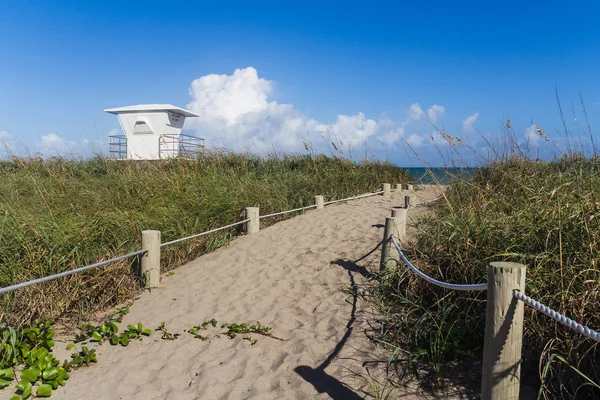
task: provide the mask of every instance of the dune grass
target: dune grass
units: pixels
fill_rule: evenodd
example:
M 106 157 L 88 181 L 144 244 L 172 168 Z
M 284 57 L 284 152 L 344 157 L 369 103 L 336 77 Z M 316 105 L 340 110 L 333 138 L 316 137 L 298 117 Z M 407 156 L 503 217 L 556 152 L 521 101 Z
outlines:
M 446 199 L 439 202 L 430 216 L 420 221 L 418 234 L 409 256 L 430 276 L 453 283 L 481 283 L 486 281 L 488 264 L 494 261 L 512 261 L 527 264 L 526 290 L 528 295 L 583 324 L 598 329 L 600 322 L 600 159 L 569 154 L 553 161 L 544 162 L 523 156 L 517 156 L 490 163 L 473 174 L 470 179 L 454 181 L 447 190 Z M 397 349 L 392 362 L 404 374 L 408 371 L 429 375 L 429 383 L 438 384 L 461 377 L 478 383 L 485 319 L 485 292 L 460 292 L 444 290 L 425 282 L 401 267 L 382 277 L 378 296 L 387 315 L 383 339 Z M 526 306 L 525 311 L 523 356 L 524 361 L 523 382 L 533 386 L 540 385 L 535 376 L 542 375 L 546 361 L 556 352 L 571 364 L 554 363 L 550 375 L 546 372 L 544 392 L 548 398 L 597 398 L 600 394 L 597 387 L 572 370 L 571 365 L 595 382 L 600 382 L 600 345 L 596 342 Z
M 163 242 L 243 220 L 245 206 L 260 206 L 262 214 L 309 205 L 316 194 L 323 194 L 330 200 L 377 190 L 381 182 L 399 183 L 408 181 L 408 177 L 398 168 L 386 163 L 364 162 L 358 164 L 342 159 L 323 156 L 285 156 L 268 158 L 223 152 L 206 153 L 199 160 L 117 161 L 99 157 L 87 160 L 16 158 L 0 162 L 0 287 L 22 282 L 104 260 L 141 249 L 141 230 L 152 229 L 161 230 Z M 15 325 L 27 324 L 36 318 L 89 320 L 90 315 L 130 298 L 140 291 L 133 271 L 138 261 L 133 259 L 1 296 L 2 320 Z M 238 227 L 163 248 L 162 267 L 166 271 L 226 243 L 242 229 Z M 262 220 L 263 226 L 275 222 L 278 218 Z

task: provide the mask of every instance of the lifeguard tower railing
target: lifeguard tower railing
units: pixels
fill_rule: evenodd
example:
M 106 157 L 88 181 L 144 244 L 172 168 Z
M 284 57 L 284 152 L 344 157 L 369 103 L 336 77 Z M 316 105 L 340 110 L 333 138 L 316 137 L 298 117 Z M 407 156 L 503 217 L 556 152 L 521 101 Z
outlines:
M 178 157 L 195 159 L 202 151 L 204 147 L 204 140 L 205 139 L 189 135 L 181 134 L 162 134 L 159 138 L 159 158 L 171 158 Z
M 159 158 L 163 159 L 179 157 L 184 158 L 193 159 L 197 158 L 204 148 L 204 139 L 198 137 L 182 134 L 163 134 L 158 137 L 159 143 Z M 111 159 L 127 159 L 127 139 L 125 135 L 109 135 L 109 155 Z
M 127 159 L 127 139 L 125 135 L 109 135 L 109 155 L 111 159 Z

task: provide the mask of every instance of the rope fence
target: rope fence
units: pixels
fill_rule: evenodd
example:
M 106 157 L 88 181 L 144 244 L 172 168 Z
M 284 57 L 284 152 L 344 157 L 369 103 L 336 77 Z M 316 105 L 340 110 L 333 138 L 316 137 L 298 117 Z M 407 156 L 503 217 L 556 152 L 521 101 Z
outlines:
M 322 196 L 315 196 L 315 204 L 307 206 L 260 216 L 258 207 L 246 207 L 246 219 L 231 224 L 181 238 L 161 243 L 161 232 L 152 230 L 142 231 L 142 250 L 137 251 L 111 259 L 44 277 L 5 287 L 0 288 L 0 294 L 8 293 L 16 290 L 68 276 L 95 268 L 104 266 L 128 258 L 143 255 L 141 262 L 140 274 L 145 286 L 150 288 L 159 286 L 160 278 L 160 248 L 171 245 L 244 224 L 246 224 L 246 230 L 248 234 L 257 232 L 260 228 L 260 219 L 306 210 L 314 208 L 319 209 L 330 204 L 373 196 L 387 193 L 389 198 L 390 184 L 382 184 L 384 190 L 324 203 Z
M 423 279 L 431 283 L 440 287 L 452 290 L 467 291 L 478 291 L 487 290 L 488 286 L 488 283 L 478 284 L 455 284 L 443 282 L 430 277 L 418 269 L 410 262 L 401 249 L 394 236 L 392 234 L 391 240 L 395 247 L 398 252 L 401 259 L 411 270 Z
M 491 263 L 488 269 L 488 282 L 479 284 L 458 284 L 445 282 L 432 278 L 415 267 L 404 253 L 398 242 L 402 240 L 406 230 L 407 213 L 410 207 L 424 205 L 437 201 L 442 195 L 431 200 L 414 203 L 414 197 L 406 195 L 404 199 L 404 209 L 392 209 L 392 217 L 387 217 L 382 244 L 381 270 L 385 270 L 387 261 L 391 259 L 390 245 L 394 246 L 402 262 L 416 275 L 430 283 L 449 290 L 468 291 L 487 291 L 486 331 L 485 335 L 481 398 L 488 399 L 518 398 L 519 390 L 519 379 L 512 379 L 519 376 L 523 325 L 523 306 L 527 305 L 591 339 L 600 342 L 600 333 L 571 319 L 524 294 L 525 288 L 525 265 L 507 262 Z M 225 226 L 162 243 L 160 231 L 142 231 L 142 245 L 143 249 L 104 261 L 25 282 L 0 288 L 0 294 L 6 293 L 100 267 L 132 257 L 142 256 L 140 272 L 145 287 L 158 287 L 160 283 L 160 248 L 244 224 L 246 224 L 246 234 L 252 234 L 260 231 L 260 219 L 282 215 L 314 208 L 322 209 L 327 205 L 379 195 L 389 200 L 391 192 L 391 184 L 382 184 L 383 190 L 342 199 L 324 202 L 322 196 L 315 196 L 313 205 L 264 215 L 260 215 L 258 207 L 246 207 L 246 219 Z M 505 373 L 507 367 L 514 368 L 510 375 Z M 397 184 L 396 191 L 402 191 L 402 186 Z M 412 191 L 412 185 L 408 185 L 407 190 Z M 510 330 L 505 326 L 510 323 Z
M 487 299 L 481 392 L 481 398 L 494 400 L 519 398 L 523 324 L 524 316 L 524 304 L 595 341 L 600 342 L 600 333 L 571 319 L 540 302 L 524 294 L 526 266 L 522 264 L 511 262 L 491 262 L 488 271 L 488 282 L 481 284 L 455 284 L 437 280 L 427 275 L 414 266 L 403 252 L 398 242 L 405 233 L 406 213 L 411 205 L 407 195 L 405 206 L 401 215 L 397 215 L 397 210 L 392 210 L 392 217 L 387 217 L 382 244 L 381 272 L 386 269 L 386 263 L 392 259 L 389 248 L 390 244 L 394 246 L 402 262 L 413 272 L 421 278 L 433 284 L 446 289 L 464 291 L 476 291 L 487 290 Z M 511 370 L 510 375 L 505 372 Z
M 348 198 L 337 200 L 326 202 L 325 201 L 324 205 L 334 204 L 335 203 L 347 201 L 351 200 L 364 198 L 382 194 L 386 191 L 381 191 L 375 192 Z
M 596 341 L 600 342 L 600 333 L 571 319 L 560 313 L 526 295 L 525 294 L 515 290 L 513 294 L 515 298 L 521 301 L 525 304 L 539 311 L 562 324 Z
M 134 252 L 111 259 L 86 266 L 67 271 L 21 283 L 6 287 L 0 288 L 0 294 L 8 293 L 9 292 L 37 284 L 54 280 L 59 278 L 64 277 L 95 268 L 107 265 L 127 258 L 132 257 L 139 255 L 145 254 L 148 250 L 141 250 Z
M 260 219 L 264 218 L 277 216 L 282 215 L 289 213 L 301 211 L 317 207 L 317 205 L 312 205 L 310 206 L 297 208 L 295 209 L 278 212 L 270 214 L 264 215 L 259 216 Z
M 173 244 L 192 239 L 198 237 L 206 235 L 222 230 L 246 223 L 250 220 L 246 219 L 241 221 L 224 226 L 200 233 L 177 239 L 167 242 L 161 244 L 160 247 L 162 247 Z

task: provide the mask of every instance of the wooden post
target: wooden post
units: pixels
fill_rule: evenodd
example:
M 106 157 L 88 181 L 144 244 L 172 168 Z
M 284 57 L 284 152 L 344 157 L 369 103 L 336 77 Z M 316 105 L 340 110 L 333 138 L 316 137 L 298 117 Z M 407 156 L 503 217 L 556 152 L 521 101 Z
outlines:
M 408 191 L 413 191 L 414 189 L 414 188 L 413 184 L 407 184 L 406 187 Z
M 386 199 L 388 199 L 390 198 L 391 188 L 391 184 L 387 183 L 383 183 L 382 186 L 383 193 L 383 197 Z
M 510 262 L 492 262 L 488 269 L 488 286 L 485 331 L 481 396 L 482 400 L 519 399 L 524 304 L 513 297 L 513 290 L 525 291 L 525 284 L 526 266 L 518 263 Z
M 393 245 L 391 242 L 390 238 L 393 234 L 398 239 L 400 235 L 398 230 L 399 222 L 398 217 L 386 217 L 383 239 L 382 244 L 382 251 L 380 265 L 380 271 L 384 271 L 387 261 L 391 258 Z
M 247 223 L 246 228 L 247 234 L 252 234 L 257 232 L 260 230 L 259 207 L 246 207 L 246 219 L 250 219 Z
M 141 261 L 140 279 L 144 288 L 155 288 L 160 286 L 160 256 L 161 232 L 156 230 L 146 230 L 142 232 L 142 248 L 148 251 L 142 256 Z
M 319 195 L 314 197 L 314 204 L 316 205 L 316 209 L 323 209 L 324 207 L 324 197 Z
M 398 183 L 396 184 L 395 185 L 395 191 L 402 191 L 402 184 Z
M 409 206 L 413 206 L 414 205 L 414 201 L 412 196 L 405 196 L 405 208 L 409 208 Z
M 392 209 L 392 211 L 391 216 L 397 218 L 398 224 L 398 234 L 397 238 L 402 241 L 406 232 L 406 227 L 407 213 L 408 209 L 404 208 L 405 209 Z

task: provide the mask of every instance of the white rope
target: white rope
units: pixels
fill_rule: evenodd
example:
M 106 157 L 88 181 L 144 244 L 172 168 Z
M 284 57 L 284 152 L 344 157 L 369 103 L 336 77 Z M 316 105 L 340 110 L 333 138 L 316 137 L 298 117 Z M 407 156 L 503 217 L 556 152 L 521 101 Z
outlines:
M 207 231 L 182 238 L 163 243 L 159 246 L 161 247 L 173 244 L 194 238 L 206 235 L 215 232 L 225 229 L 248 222 L 250 220 L 248 219 L 241 221 L 232 224 L 217 228 Z
M 337 200 L 326 202 L 325 201 L 324 205 L 327 205 L 335 203 L 340 202 L 357 199 L 374 196 L 377 195 L 384 193 L 384 191 L 377 191 L 379 192 L 370 193 L 353 197 Z
M 143 254 L 147 252 L 147 250 L 141 250 L 111 259 L 71 270 L 48 276 L 6 287 L 0 288 L 0 294 L 7 293 L 19 289 L 37 284 L 53 280 L 80 272 L 82 272 L 94 268 L 102 266 L 119 261 L 123 259 Z
M 526 295 L 516 290 L 512 292 L 516 299 L 523 301 L 523 303 L 533 308 L 554 319 L 560 323 L 575 330 L 584 335 L 596 341 L 600 341 L 600 333 L 571 319 Z
M 8 293 L 15 290 L 67 276 L 112 263 L 130 257 L 146 253 L 148 250 L 141 250 L 94 264 L 82 267 L 37 279 L 2 288 L 0 288 L 0 294 Z M 207 231 L 182 238 L 163 243 L 159 246 L 162 247 L 177 243 L 212 233 L 239 225 L 251 221 L 248 219 Z M 263 218 L 275 216 L 316 207 L 316 205 L 309 206 L 261 216 L 258 218 Z M 383 193 L 383 191 L 373 193 L 329 202 L 323 204 L 325 205 L 343 201 L 367 197 Z
M 264 215 L 259 216 L 259 219 L 276 216 L 281 215 L 288 213 L 294 212 L 301 211 L 312 208 L 316 207 L 316 205 L 310 205 L 312 206 L 303 207 L 290 210 L 283 211 L 275 213 Z
M 393 234 L 390 238 L 392 242 L 396 248 L 403 262 L 414 272 L 422 278 L 431 283 L 444 288 L 454 290 L 468 291 L 472 291 L 487 290 L 487 283 L 479 284 L 453 284 L 440 281 L 430 277 L 419 270 L 409 261 L 402 251 L 396 240 Z

